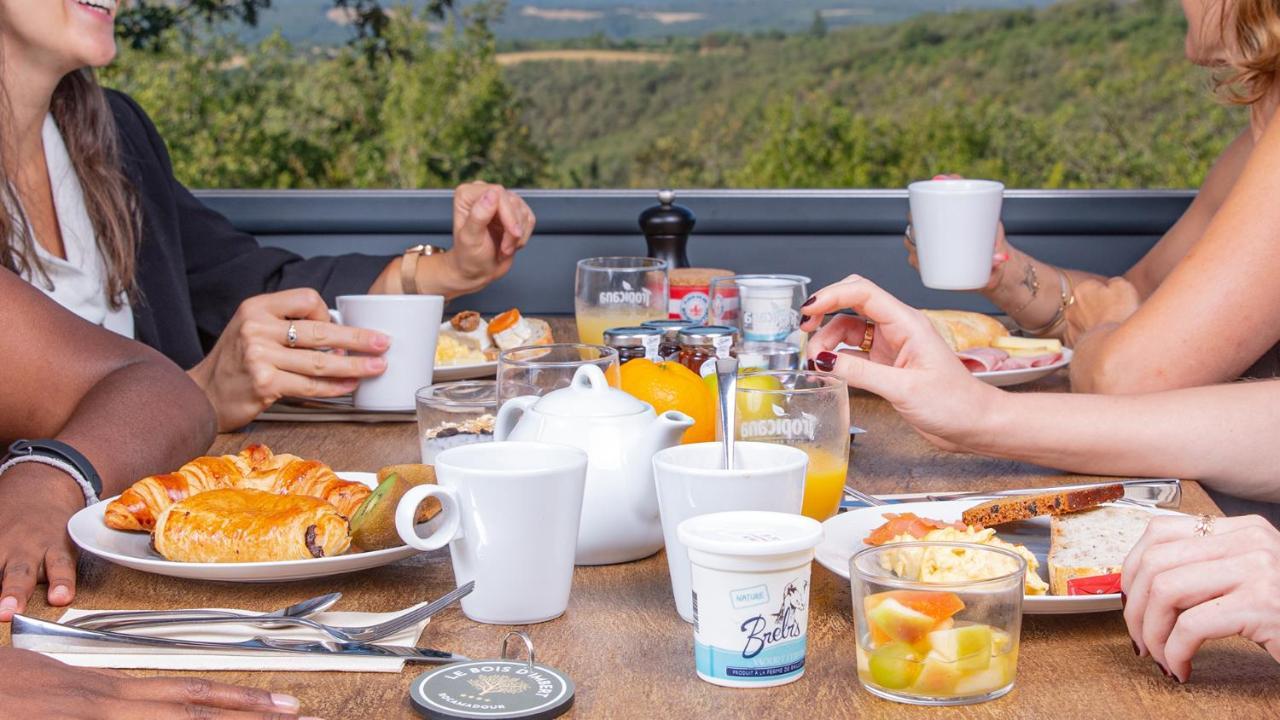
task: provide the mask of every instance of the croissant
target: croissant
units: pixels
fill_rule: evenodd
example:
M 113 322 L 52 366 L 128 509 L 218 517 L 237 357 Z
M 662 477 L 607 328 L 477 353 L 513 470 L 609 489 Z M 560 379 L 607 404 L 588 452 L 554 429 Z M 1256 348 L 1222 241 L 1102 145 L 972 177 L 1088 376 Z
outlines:
M 309 495 L 331 503 L 345 516 L 350 517 L 371 492 L 364 484 L 340 480 L 327 465 L 285 454 L 276 455 L 266 445 L 251 445 L 236 455 L 197 458 L 171 474 L 152 476 L 136 482 L 106 508 L 104 522 L 112 529 L 131 531 L 152 531 L 161 513 L 171 505 L 194 495 L 215 489 L 246 488 L 281 494 Z
M 299 495 L 280 495 L 252 489 L 228 488 L 200 493 L 168 507 L 158 518 L 152 540 L 155 550 L 167 559 L 180 562 L 216 563 L 223 562 L 258 562 L 311 559 L 342 554 L 351 546 L 348 522 L 331 504 L 317 498 Z

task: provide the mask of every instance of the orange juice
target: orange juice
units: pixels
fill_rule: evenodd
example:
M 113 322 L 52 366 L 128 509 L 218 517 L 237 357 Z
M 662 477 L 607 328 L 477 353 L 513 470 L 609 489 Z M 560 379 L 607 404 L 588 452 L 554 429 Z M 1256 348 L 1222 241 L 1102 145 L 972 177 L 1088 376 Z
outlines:
M 576 312 L 576 321 L 580 343 L 603 345 L 603 336 L 605 331 L 614 328 L 638 326 L 647 321 L 666 318 L 666 314 L 660 309 L 627 307 L 621 308 L 586 308 L 579 305 Z
M 809 459 L 802 510 L 804 515 L 819 521 L 825 521 L 836 514 L 842 497 L 848 470 L 848 458 L 838 456 L 817 447 L 799 447 L 809 455 Z

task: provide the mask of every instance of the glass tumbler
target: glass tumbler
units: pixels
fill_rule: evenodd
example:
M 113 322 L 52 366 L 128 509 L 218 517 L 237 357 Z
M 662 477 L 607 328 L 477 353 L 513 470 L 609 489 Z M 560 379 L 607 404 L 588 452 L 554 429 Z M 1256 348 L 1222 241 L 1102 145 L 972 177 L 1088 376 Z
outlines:
M 811 371 L 757 371 L 741 373 L 737 382 L 735 436 L 738 440 L 784 444 L 803 450 L 809 457 L 802 514 L 823 522 L 837 513 L 847 477 L 850 452 L 850 409 L 848 389 L 844 381 L 834 374 Z
M 665 261 L 643 257 L 597 257 L 578 261 L 575 282 L 575 312 L 580 343 L 603 345 L 603 332 L 611 328 L 640 326 L 647 321 L 667 318 L 669 291 L 668 266 Z
M 709 323 L 738 328 L 740 337 L 737 354 L 743 367 L 768 370 L 799 369 L 808 334 L 800 330 L 801 318 L 800 309 L 808 297 L 810 278 L 796 275 L 738 275 L 713 279 L 711 284 Z
M 1017 668 L 1026 561 L 1014 552 L 1001 548 L 967 543 L 915 542 L 888 544 L 865 549 L 850 558 L 850 577 L 857 642 L 857 671 L 863 687 L 878 697 L 909 704 L 935 706 L 974 704 L 1001 697 L 1012 689 Z M 941 567 L 963 568 L 962 579 L 952 582 L 922 582 L 920 569 Z
M 422 463 L 434 464 L 435 456 L 443 450 L 460 445 L 492 441 L 497 409 L 497 383 L 491 379 L 436 384 L 419 389 L 416 394 L 416 407 Z
M 498 407 L 511 398 L 529 395 L 541 396 L 555 390 L 569 386 L 577 369 L 583 365 L 592 364 L 600 368 L 612 386 L 619 387 L 621 382 L 619 354 L 616 349 L 601 345 L 575 344 L 564 343 L 515 348 L 498 354 L 497 391 Z

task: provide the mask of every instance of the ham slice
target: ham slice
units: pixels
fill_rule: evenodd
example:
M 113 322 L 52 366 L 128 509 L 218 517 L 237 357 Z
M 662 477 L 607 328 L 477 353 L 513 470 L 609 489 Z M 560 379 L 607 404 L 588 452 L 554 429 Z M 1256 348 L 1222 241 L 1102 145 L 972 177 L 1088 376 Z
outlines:
M 991 348 L 974 348 L 957 354 L 961 361 L 970 372 L 988 372 L 996 370 L 1002 362 L 1007 361 L 1011 357 L 1002 350 Z
M 975 348 L 956 354 L 968 370 L 973 373 L 1029 369 L 1043 367 L 1057 363 L 1062 357 L 1062 353 L 1048 353 L 1032 356 L 1011 356 L 1005 351 L 993 348 Z

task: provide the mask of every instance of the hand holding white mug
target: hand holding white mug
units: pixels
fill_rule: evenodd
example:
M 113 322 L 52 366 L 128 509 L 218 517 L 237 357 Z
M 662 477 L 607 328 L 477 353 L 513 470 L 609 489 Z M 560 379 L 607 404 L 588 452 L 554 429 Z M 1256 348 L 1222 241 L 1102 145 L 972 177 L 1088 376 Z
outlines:
M 224 432 L 240 428 L 282 397 L 335 397 L 351 393 L 362 379 L 380 376 L 388 366 L 382 354 L 390 347 L 391 339 L 382 333 L 333 324 L 321 295 L 312 289 L 296 289 L 252 297 L 241 305 L 207 357 L 188 372 L 191 377 L 205 392 L 216 411 L 219 431 Z M 324 349 L 359 353 L 328 352 Z

